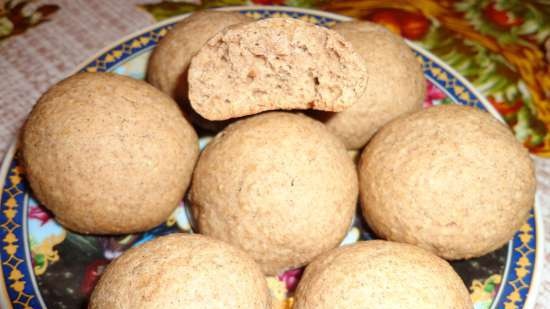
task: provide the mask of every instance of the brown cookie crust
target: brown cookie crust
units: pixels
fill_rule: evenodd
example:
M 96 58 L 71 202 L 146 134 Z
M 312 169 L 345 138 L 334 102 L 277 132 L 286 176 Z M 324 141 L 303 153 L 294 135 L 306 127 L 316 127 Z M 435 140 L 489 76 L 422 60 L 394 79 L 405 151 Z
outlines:
M 426 83 L 421 66 L 404 40 L 381 26 L 370 22 L 358 21 L 338 23 L 332 29 L 340 34 L 352 44 L 355 49 L 364 59 L 367 65 L 369 78 L 366 90 L 353 106 L 339 113 L 320 113 L 317 117 L 323 121 L 333 133 L 342 139 L 348 149 L 361 149 L 383 125 L 401 115 L 413 112 L 421 109 L 426 90 Z
M 176 309 L 180 308 L 201 309 L 239 308 L 246 309 L 270 309 L 270 297 L 266 282 L 258 266 L 250 257 L 240 250 L 222 242 L 200 235 L 176 233 L 158 238 L 140 246 L 127 251 L 109 265 L 96 286 L 91 297 L 89 309 L 135 309 L 139 308 L 156 309 Z
M 515 138 L 509 128 L 499 122 L 489 114 L 474 108 L 455 105 L 442 105 L 399 118 L 382 128 L 364 150 L 359 166 L 361 203 L 365 219 L 377 234 L 386 239 L 418 245 L 448 259 L 459 259 L 481 256 L 504 245 L 525 222 L 533 205 L 536 185 L 533 163 L 527 151 Z
M 197 135 L 172 99 L 148 84 L 128 77 L 107 73 L 80 73 L 62 81 L 48 90 L 39 100 L 30 114 L 24 127 L 21 139 L 22 158 L 31 187 L 37 198 L 55 214 L 57 220 L 68 228 L 81 233 L 108 234 L 132 233 L 147 230 L 163 222 L 175 208 L 181 200 L 190 181 L 192 171 L 199 153 Z
M 194 173 L 190 194 L 193 213 L 201 233 L 229 242 L 245 250 L 259 263 L 266 274 L 274 275 L 288 269 L 304 265 L 320 253 L 337 246 L 345 236 L 354 214 L 358 193 L 356 169 L 343 144 L 325 128 L 323 124 L 303 115 L 279 112 L 269 112 L 235 122 L 215 137 L 202 153 Z
M 372 240 L 338 248 L 319 256 L 307 267 L 296 291 L 294 309 L 370 308 L 383 309 L 406 308 L 433 309 L 447 308 L 460 309 L 469 309 L 473 306 L 467 289 L 459 276 L 446 261 L 420 248 L 408 245 L 378 240 Z

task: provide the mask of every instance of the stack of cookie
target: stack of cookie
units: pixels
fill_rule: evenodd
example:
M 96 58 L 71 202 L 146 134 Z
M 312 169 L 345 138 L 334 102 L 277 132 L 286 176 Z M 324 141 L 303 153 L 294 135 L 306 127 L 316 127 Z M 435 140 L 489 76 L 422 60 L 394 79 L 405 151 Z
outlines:
M 460 259 L 481 256 L 504 245 L 526 219 L 534 201 L 535 181 L 531 158 L 507 128 L 487 114 L 469 107 L 443 106 L 421 110 L 426 88 L 421 68 L 407 44 L 386 29 L 367 22 L 340 23 L 330 30 L 297 19 L 273 18 L 256 21 L 234 12 L 198 12 L 180 22 L 163 38 L 150 57 L 146 82 L 106 73 L 82 73 L 70 77 L 48 90 L 30 113 L 21 138 L 21 154 L 33 192 L 67 229 L 86 234 L 121 234 L 145 231 L 163 222 L 187 192 L 198 235 L 179 234 L 162 237 L 126 252 L 108 267 L 91 297 L 90 308 L 271 308 L 271 300 L 264 277 L 307 266 L 295 296 L 295 308 L 472 308 L 465 284 L 444 259 Z M 364 219 L 381 240 L 365 241 L 339 248 L 354 218 L 358 199 Z M 217 133 L 201 154 L 193 125 Z M 349 152 L 361 153 L 357 164 Z

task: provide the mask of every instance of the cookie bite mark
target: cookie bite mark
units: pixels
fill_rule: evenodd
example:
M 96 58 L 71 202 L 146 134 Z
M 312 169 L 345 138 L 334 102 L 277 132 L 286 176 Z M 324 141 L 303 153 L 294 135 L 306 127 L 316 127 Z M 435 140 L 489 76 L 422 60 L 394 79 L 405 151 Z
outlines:
M 216 35 L 205 44 L 191 62 L 189 73 L 189 97 L 193 108 L 203 117 L 210 120 L 222 120 L 278 109 L 304 109 L 311 108 L 328 111 L 341 111 L 351 106 L 364 91 L 367 83 L 367 70 L 365 62 L 346 40 L 334 31 L 295 19 L 273 18 L 255 22 L 231 26 Z

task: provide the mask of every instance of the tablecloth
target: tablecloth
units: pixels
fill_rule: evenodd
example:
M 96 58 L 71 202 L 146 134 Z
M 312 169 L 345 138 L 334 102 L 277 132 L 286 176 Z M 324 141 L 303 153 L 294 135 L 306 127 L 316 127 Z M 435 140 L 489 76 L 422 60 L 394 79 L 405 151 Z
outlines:
M 77 65 L 109 44 L 124 36 L 164 18 L 202 8 L 230 5 L 257 4 L 286 5 L 320 9 L 377 22 L 430 50 L 465 76 L 488 98 L 514 130 L 518 139 L 532 152 L 536 164 L 538 185 L 545 229 L 545 268 L 537 302 L 537 308 L 550 308 L 550 160 L 550 113 L 550 55 L 544 55 L 550 51 L 550 6 L 541 0 L 521 1 L 503 0 L 463 1 L 407 0 L 391 1 L 369 0 L 320 1 L 316 0 L 269 0 L 173 1 L 138 0 L 116 1 L 100 0 L 8 1 L 0 0 L 0 154 L 4 154 L 37 98 L 50 86 L 74 71 Z

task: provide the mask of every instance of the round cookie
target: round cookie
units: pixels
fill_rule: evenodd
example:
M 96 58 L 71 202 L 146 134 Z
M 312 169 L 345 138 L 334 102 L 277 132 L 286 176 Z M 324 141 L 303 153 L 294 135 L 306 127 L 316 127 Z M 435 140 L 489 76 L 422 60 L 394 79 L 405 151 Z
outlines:
M 320 253 L 339 245 L 348 230 L 354 214 L 358 192 L 358 183 L 356 169 L 343 144 L 325 128 L 323 124 L 303 115 L 280 112 L 272 112 L 254 116 L 235 122 L 217 135 L 201 154 L 194 173 L 190 193 L 190 200 L 194 217 L 201 233 L 226 241 L 243 249 L 258 262 L 266 274 L 273 275 L 292 268 L 303 266 Z
M 396 119 L 381 129 L 364 150 L 359 166 L 361 203 L 364 216 L 370 227 L 380 236 L 386 239 L 413 244 L 429 250 L 446 259 L 460 259 L 480 256 L 499 248 L 512 238 L 515 232 L 526 220 L 533 205 L 536 185 L 533 164 L 526 149 L 517 141 L 511 131 L 489 114 L 471 107 L 452 105 L 442 105 Z
M 416 60 L 412 51 L 402 39 L 382 26 L 369 22 L 362 21 L 337 23 L 332 29 L 347 39 L 364 59 L 368 68 L 369 78 L 366 90 L 353 106 L 339 113 L 319 113 L 314 116 L 323 121 L 333 133 L 342 139 L 348 149 L 359 149 L 363 147 L 379 128 L 400 115 L 410 113 L 421 109 L 426 90 L 426 86 L 421 64 Z
M 148 62 L 147 75 L 147 81 L 179 102 L 191 121 L 202 128 L 215 131 L 221 129 L 227 123 L 209 121 L 203 118 L 190 107 L 188 100 L 188 94 L 187 71 L 192 58 L 207 41 L 221 30 L 231 25 L 254 21 L 253 19 L 237 12 L 211 11 L 199 11 L 193 13 L 170 29 L 155 48 Z
M 334 31 L 300 20 L 289 18 L 269 18 L 253 22 L 227 27 L 209 40 L 192 59 L 188 72 L 189 96 L 192 108 L 203 117 L 210 120 L 222 120 L 254 114 L 264 111 L 282 109 L 312 109 L 328 111 L 341 111 L 353 105 L 364 92 L 367 81 L 367 69 L 362 58 L 344 38 Z
M 420 248 L 408 245 L 377 240 L 372 240 L 338 248 L 319 256 L 307 267 L 296 291 L 293 309 L 372 308 L 383 309 L 406 308 L 431 309 L 449 308 L 456 309 L 469 309 L 473 308 L 468 291 L 460 277 L 446 261 Z
M 109 73 L 80 73 L 62 81 L 48 90 L 39 100 L 30 114 L 23 129 L 21 140 L 22 158 L 30 185 L 36 197 L 55 214 L 56 219 L 67 228 L 82 233 L 105 234 L 132 233 L 147 230 L 163 222 L 176 207 L 183 197 L 190 181 L 193 168 L 199 153 L 197 135 L 173 100 L 145 82 Z
M 224 243 L 204 236 L 177 233 L 158 238 L 138 247 L 128 250 L 110 264 L 101 277 L 91 296 L 89 309 L 132 309 L 137 308 L 160 309 L 184 308 L 193 309 L 216 309 L 229 308 L 270 309 L 270 297 L 266 282 L 257 264 L 242 251 Z
M 171 29 L 167 33 L 160 41 L 153 51 L 148 63 L 147 74 L 147 81 L 162 91 L 179 101 L 187 99 L 188 86 L 187 81 L 187 70 L 192 58 L 209 39 L 228 26 L 241 23 L 254 21 L 253 19 L 237 12 L 211 11 L 199 11 L 192 14 L 178 23 Z

